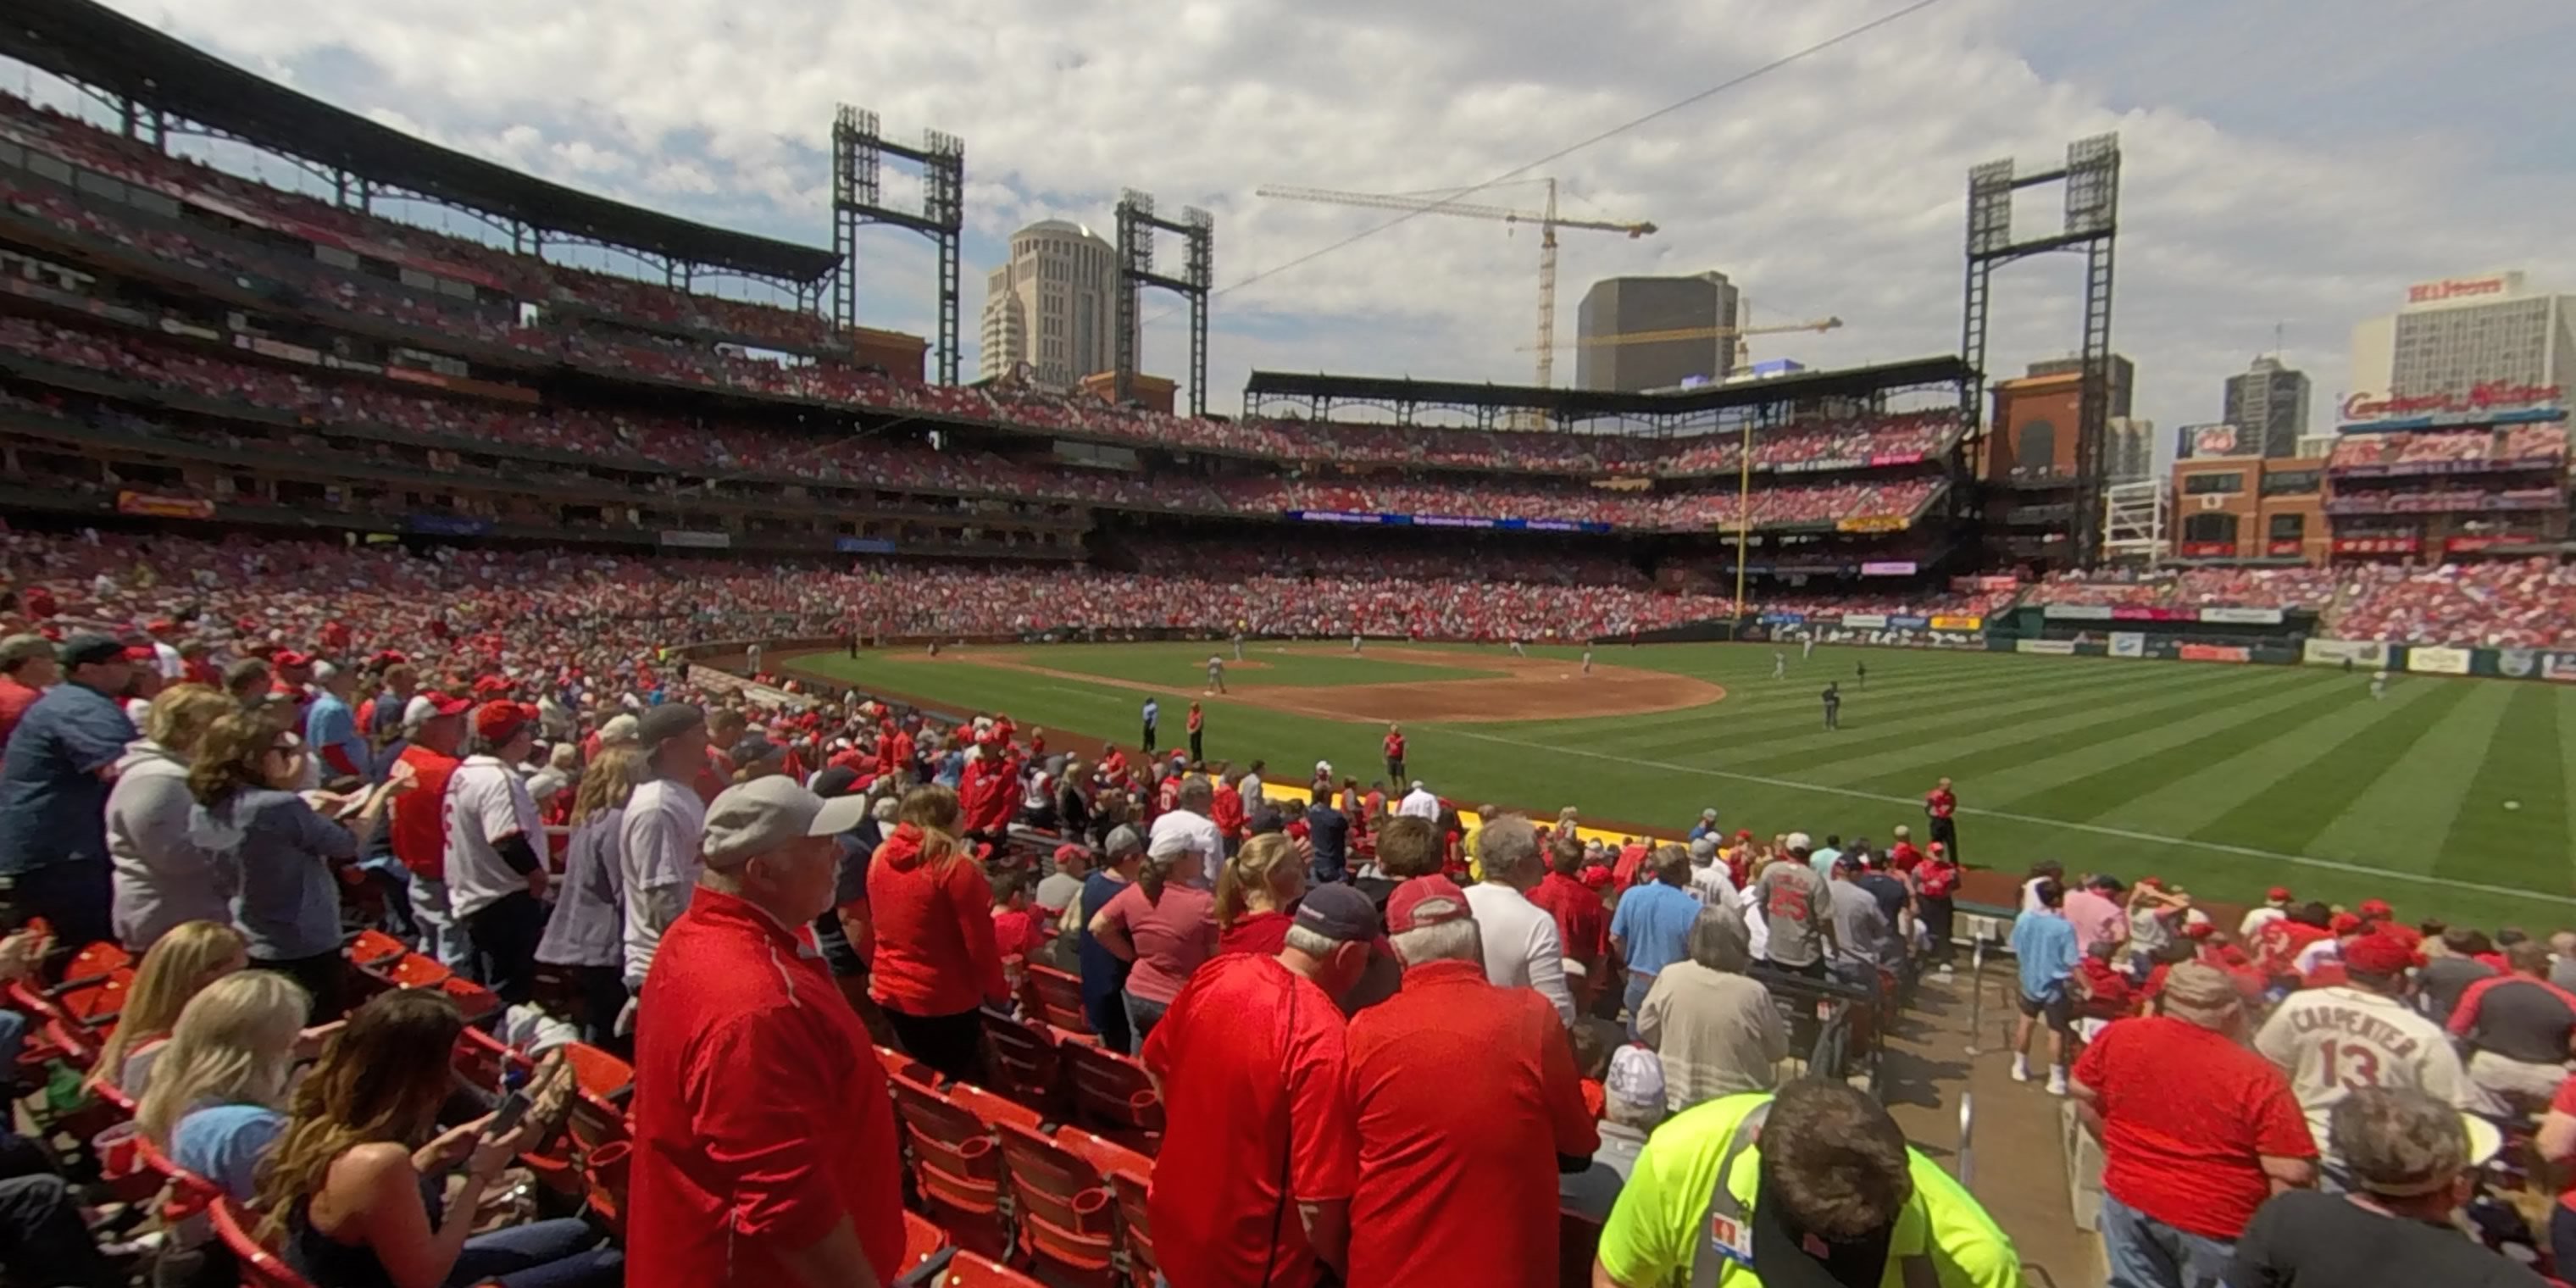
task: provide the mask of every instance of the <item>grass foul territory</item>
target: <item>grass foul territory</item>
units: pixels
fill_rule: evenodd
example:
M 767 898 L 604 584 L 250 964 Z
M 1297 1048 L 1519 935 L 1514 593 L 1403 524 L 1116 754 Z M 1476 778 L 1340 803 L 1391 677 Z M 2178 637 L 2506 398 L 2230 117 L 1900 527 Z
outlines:
M 2373 701 L 2366 676 L 2333 670 L 1821 647 L 1810 658 L 1784 648 L 1787 676 L 1776 680 L 1770 645 L 1603 646 L 1588 677 L 1576 649 L 1422 648 L 1372 642 L 1355 658 L 1344 644 L 1250 644 L 1239 666 L 1227 645 L 1163 644 L 1005 647 L 804 656 L 795 667 L 836 681 L 1136 746 L 1143 698 L 1161 699 L 1161 747 L 1183 747 L 1186 703 L 1205 703 L 1207 756 L 1244 764 L 1263 756 L 1275 781 L 1303 783 L 1319 758 L 1365 783 L 1383 778 L 1382 718 L 1435 709 L 1447 718 L 1405 721 L 1409 774 L 1464 805 L 1493 803 L 1540 812 L 1573 803 L 1588 816 L 1680 832 L 1712 805 L 1728 828 L 1886 838 L 1899 823 L 1923 832 L 1920 795 L 1946 774 L 1961 794 L 1961 848 L 1971 864 L 2014 871 L 2048 856 L 2079 870 L 2162 876 L 2218 898 L 2255 902 L 2274 883 L 2335 903 L 2386 897 L 2408 921 L 2429 916 L 2538 929 L 2576 923 L 2576 844 L 2568 802 L 2576 793 L 2576 689 L 2500 680 L 2399 676 Z M 1226 696 L 1208 696 L 1204 666 L 1212 650 L 1228 657 Z M 1841 729 L 1825 730 L 1820 693 L 1829 680 L 1842 688 Z M 1616 688 L 1624 714 L 1603 715 L 1592 700 Z M 1486 692 L 1501 711 L 1475 710 Z

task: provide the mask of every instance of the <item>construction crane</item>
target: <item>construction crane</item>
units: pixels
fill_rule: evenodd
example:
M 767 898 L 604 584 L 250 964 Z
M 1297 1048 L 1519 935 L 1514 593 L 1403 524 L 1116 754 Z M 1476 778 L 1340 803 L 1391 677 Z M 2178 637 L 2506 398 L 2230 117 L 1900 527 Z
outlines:
M 1553 383 L 1554 325 L 1558 249 L 1557 232 L 1560 228 L 1623 233 L 1632 240 L 1658 231 L 1652 222 L 1560 218 L 1557 213 L 1557 182 L 1547 178 L 1544 211 L 1532 212 L 1496 206 L 1440 199 L 1439 194 L 1372 194 L 1283 185 L 1265 185 L 1257 189 L 1257 195 L 1271 198 L 1536 225 L 1541 231 L 1536 340 L 1536 385 L 1547 388 Z
M 1800 322 L 1738 327 L 1699 327 L 1616 334 L 1579 339 L 1561 347 L 1588 348 L 1592 347 L 1724 339 L 1732 338 L 1735 349 L 1735 365 L 1739 368 L 1749 366 L 1750 356 L 1745 336 L 1810 332 L 1821 333 L 1840 328 L 1845 324 L 1839 317 L 1829 316 Z

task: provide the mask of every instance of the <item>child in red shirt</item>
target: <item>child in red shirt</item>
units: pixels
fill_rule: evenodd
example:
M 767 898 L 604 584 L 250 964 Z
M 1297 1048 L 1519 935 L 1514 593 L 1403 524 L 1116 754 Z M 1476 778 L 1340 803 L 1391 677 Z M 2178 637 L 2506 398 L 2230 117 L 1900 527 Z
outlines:
M 2119 946 L 2109 942 L 2100 942 L 2091 946 L 2079 963 L 2080 1002 L 2079 1011 L 2084 1017 L 2105 1020 L 2121 1018 L 2136 1013 L 2138 999 L 2131 979 L 2114 965 Z
M 1031 909 L 1025 874 L 1014 870 L 993 871 L 989 879 L 993 899 L 992 914 L 997 953 L 1006 960 L 1013 958 L 1027 959 L 1041 946 L 1040 919 Z

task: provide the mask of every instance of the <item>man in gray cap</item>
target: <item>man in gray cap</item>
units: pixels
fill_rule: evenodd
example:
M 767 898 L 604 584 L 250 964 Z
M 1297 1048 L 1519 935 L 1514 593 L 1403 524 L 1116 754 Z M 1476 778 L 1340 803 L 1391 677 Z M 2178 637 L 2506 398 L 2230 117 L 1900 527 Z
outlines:
M 886 1285 L 902 1267 L 905 1241 L 900 1144 L 885 1073 L 872 1054 L 869 1034 L 820 959 L 802 951 L 796 932 L 832 908 L 840 835 L 863 821 L 868 803 L 855 794 L 828 801 L 775 774 L 730 788 L 707 805 L 697 896 L 661 939 L 640 999 L 628 1252 L 671 1283 Z
M 42 916 L 51 923 L 58 952 L 67 954 L 111 935 L 111 878 L 105 831 L 105 805 L 116 763 L 136 734 L 119 701 L 130 677 L 125 645 L 110 636 L 82 632 L 65 639 L 57 654 L 64 680 L 29 707 L 0 754 L 0 877 L 10 878 L 15 912 L 22 916 Z
M 1361 980 L 1383 927 L 1368 896 L 1345 884 L 1312 889 L 1300 903 L 1277 957 L 1247 953 L 1219 956 L 1196 971 L 1146 1040 L 1140 1057 L 1162 1092 L 1167 1127 L 1148 1199 L 1159 1267 L 1175 1284 L 1302 1284 L 1315 1282 L 1317 1264 L 1345 1272 L 1349 1239 L 1349 1201 L 1356 1184 L 1357 1150 L 1339 998 Z
M 701 835 L 707 823 L 706 805 L 693 783 L 706 766 L 710 730 L 701 709 L 687 704 L 666 704 L 648 710 L 638 723 L 638 748 L 645 758 L 646 778 L 633 789 L 621 826 L 620 857 L 625 923 L 625 979 L 630 990 L 640 990 L 662 934 L 686 910 L 699 878 Z

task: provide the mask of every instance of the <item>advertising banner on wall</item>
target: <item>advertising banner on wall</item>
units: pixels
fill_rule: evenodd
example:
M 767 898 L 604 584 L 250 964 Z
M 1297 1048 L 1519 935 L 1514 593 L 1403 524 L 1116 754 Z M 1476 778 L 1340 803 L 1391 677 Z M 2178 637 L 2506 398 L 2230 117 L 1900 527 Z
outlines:
M 2052 604 L 2044 607 L 2044 617 L 2050 620 L 2112 620 L 2114 613 L 2109 605 L 2068 605 Z
M 118 492 L 116 503 L 117 512 L 130 515 L 193 519 L 205 519 L 213 517 L 216 508 L 212 501 L 196 498 L 155 494 L 129 490 Z
M 2552 651 L 2543 654 L 2541 660 L 2541 675 L 2549 681 L 2576 683 L 2576 652 L 2564 651 Z
M 2427 646 L 2410 646 L 2406 651 L 2406 669 L 2411 672 L 2453 675 L 2465 675 L 2470 673 L 2472 654 L 2468 649 Z
M 2024 639 L 2016 641 L 2016 651 L 2025 654 L 2061 655 L 2075 655 L 2076 647 L 2073 641 Z
M 2114 621 L 2181 621 L 2186 622 L 2198 620 L 2198 610 L 2160 606 L 2120 605 L 2109 608 L 2108 615 Z
M 1887 628 L 1888 618 L 1882 614 L 1847 614 L 1842 615 L 1841 624 L 1846 628 L 1873 630 Z
M 2185 661 L 2239 663 L 2251 661 L 2251 650 L 2242 646 L 2230 646 L 2189 643 L 2182 643 L 2177 650 L 2177 657 Z
M 892 540 L 837 536 L 833 545 L 837 552 L 859 554 L 891 554 L 896 552 L 896 545 Z
M 2498 672 L 2507 678 L 2526 679 L 2531 678 L 2538 668 L 2538 655 L 2536 651 L 2528 648 L 2506 648 L 2497 650 L 2496 661 Z
M 2303 662 L 2312 665 L 2342 665 L 2348 661 L 2356 667 L 2366 667 L 2374 670 L 2385 668 L 2389 660 L 2389 645 L 2380 641 L 2354 641 L 2311 638 L 2304 643 Z
M 659 544 L 668 547 L 720 549 L 730 547 L 729 533 L 686 530 L 662 530 L 659 534 Z
M 2109 636 L 2109 654 L 2114 657 L 2131 658 L 2143 658 L 2145 654 L 2145 635 L 2135 632 L 2112 632 Z
M 1929 618 L 1930 628 L 1937 631 L 1963 631 L 1972 632 L 1982 629 L 1983 617 L 1975 615 L 1935 615 Z
M 403 519 L 404 530 L 417 534 L 447 536 L 474 536 L 489 533 L 493 526 L 490 521 L 472 517 L 414 512 Z
M 1930 626 L 1932 619 L 1926 616 L 1914 615 L 1892 615 L 1887 618 L 1887 626 L 1894 629 L 1904 629 L 1919 630 Z
M 2199 610 L 2198 620 L 2205 623 L 2222 624 L 2274 625 L 2282 623 L 2283 613 L 2277 608 L 2212 607 Z
M 1911 576 L 1918 571 L 1917 563 L 1910 561 L 1871 561 L 1860 564 L 1860 573 L 1864 576 Z

